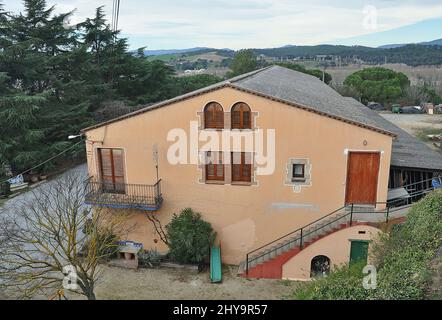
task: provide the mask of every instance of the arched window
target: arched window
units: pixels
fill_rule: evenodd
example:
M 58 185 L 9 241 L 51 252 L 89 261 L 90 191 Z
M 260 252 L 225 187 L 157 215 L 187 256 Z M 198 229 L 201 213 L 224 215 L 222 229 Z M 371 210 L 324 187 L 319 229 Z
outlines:
M 231 125 L 232 129 L 251 129 L 251 110 L 249 106 L 245 103 L 241 102 L 237 103 L 232 107 L 231 112 Z
M 204 109 L 204 116 L 205 128 L 223 129 L 224 127 L 224 112 L 222 107 L 219 103 L 214 102 L 208 103 Z
M 311 261 L 311 272 L 310 277 L 324 277 L 328 275 L 330 271 L 330 260 L 327 256 L 321 255 L 317 256 L 315 256 Z

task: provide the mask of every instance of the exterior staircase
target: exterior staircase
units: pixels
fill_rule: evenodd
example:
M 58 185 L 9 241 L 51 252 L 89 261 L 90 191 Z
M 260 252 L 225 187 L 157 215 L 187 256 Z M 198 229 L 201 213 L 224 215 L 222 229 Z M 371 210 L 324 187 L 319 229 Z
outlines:
M 282 266 L 302 250 L 319 240 L 333 233 L 355 225 L 366 225 L 384 223 L 388 224 L 390 219 L 403 219 L 411 206 L 412 203 L 420 199 L 434 188 L 429 187 L 410 194 L 408 198 L 393 199 L 387 202 L 377 203 L 369 207 L 350 204 L 337 209 L 319 219 L 262 246 L 248 253 L 245 261 L 241 262 L 238 271 L 238 275 L 249 278 L 261 278 L 282 279 Z M 403 187 L 410 190 L 417 184 L 422 182 Z M 381 205 L 381 209 L 377 208 Z
M 352 215 L 354 211 L 354 206 L 345 206 L 336 210 L 322 218 L 311 223 L 269 243 L 248 253 L 245 260 L 240 264 L 238 272 L 241 276 L 252 278 L 263 278 L 282 279 L 282 266 L 294 256 L 307 247 L 317 241 L 335 232 L 351 226 L 364 223 L 353 221 Z

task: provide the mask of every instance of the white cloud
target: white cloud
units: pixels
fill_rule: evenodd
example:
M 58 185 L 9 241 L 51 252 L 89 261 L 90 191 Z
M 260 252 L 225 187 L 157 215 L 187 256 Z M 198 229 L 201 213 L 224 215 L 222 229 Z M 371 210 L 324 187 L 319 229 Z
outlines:
M 153 49 L 199 46 L 239 48 L 250 47 L 271 47 L 289 44 L 316 44 L 329 42 L 336 39 L 354 37 L 360 35 L 392 29 L 427 19 L 442 17 L 442 2 L 438 1 L 396 0 L 358 1 L 347 1 L 339 0 L 332 2 L 324 0 L 295 1 L 281 0 L 175 0 L 161 1 L 121 0 L 119 26 L 125 36 L 129 37 L 130 44 L 134 47 L 145 45 Z M 97 0 L 48 0 L 48 4 L 56 4 L 57 11 L 62 12 L 77 9 L 71 22 L 75 23 L 93 15 L 96 7 L 104 4 L 110 18 L 112 0 L 101 1 Z M 364 28 L 363 7 L 368 4 L 376 6 L 378 27 L 374 30 Z M 16 3 L 6 4 L 6 9 L 18 10 L 21 6 Z

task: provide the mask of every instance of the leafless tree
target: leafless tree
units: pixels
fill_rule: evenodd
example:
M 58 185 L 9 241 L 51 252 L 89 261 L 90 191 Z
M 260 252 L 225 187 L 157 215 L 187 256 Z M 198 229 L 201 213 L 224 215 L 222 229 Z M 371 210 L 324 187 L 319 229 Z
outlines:
M 404 98 L 402 102 L 402 104 L 408 105 L 412 105 L 419 104 L 422 102 L 428 102 L 430 98 L 429 95 L 424 92 L 422 87 L 421 86 L 411 85 L 406 88 L 404 92 Z
M 85 296 L 89 299 L 95 299 L 94 288 L 101 274 L 99 264 L 108 259 L 117 252 L 118 247 L 117 238 L 123 238 L 134 226 L 127 225 L 128 213 L 122 210 L 111 213 L 103 208 L 91 207 L 84 204 L 85 194 L 84 177 L 69 175 L 62 178 L 49 182 L 33 192 L 33 197 L 11 208 L 7 206 L 0 215 L 0 232 L 2 240 L 0 254 L 0 285 L 9 295 L 19 298 L 30 298 L 40 295 L 48 297 L 53 296 L 63 296 L 66 289 L 75 291 Z
M 168 246 L 169 246 L 168 236 L 166 231 L 163 227 L 162 223 L 161 222 L 158 218 L 155 213 L 148 213 L 147 215 L 147 219 L 151 222 L 156 232 L 159 236 L 161 241 Z

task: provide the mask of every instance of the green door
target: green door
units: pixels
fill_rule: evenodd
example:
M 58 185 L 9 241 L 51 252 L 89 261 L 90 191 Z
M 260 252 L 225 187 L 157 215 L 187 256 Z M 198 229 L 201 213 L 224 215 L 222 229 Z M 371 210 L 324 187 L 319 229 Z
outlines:
M 353 263 L 361 261 L 367 262 L 369 241 L 357 240 L 352 240 L 351 243 L 350 260 L 350 264 Z

